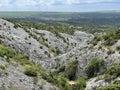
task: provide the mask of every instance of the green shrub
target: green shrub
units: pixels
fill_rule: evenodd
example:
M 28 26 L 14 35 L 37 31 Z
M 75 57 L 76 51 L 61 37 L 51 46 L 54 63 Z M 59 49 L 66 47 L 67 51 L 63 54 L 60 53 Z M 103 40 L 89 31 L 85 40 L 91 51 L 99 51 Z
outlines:
M 46 71 L 42 70 L 40 70 L 40 74 L 42 77 L 44 79 L 51 83 L 56 84 L 57 84 L 57 77 L 51 73 L 47 73 Z
M 61 90 L 70 90 L 71 87 L 70 86 L 68 83 L 68 79 L 64 77 L 60 76 L 57 76 L 51 73 L 48 73 L 44 71 L 40 71 L 40 75 L 41 75 L 43 79 L 47 80 L 48 82 L 53 83 L 53 84 L 58 86 Z
M 52 83 L 60 88 L 60 90 L 84 90 L 84 89 L 86 86 L 86 79 L 82 77 L 78 78 L 75 82 L 75 84 L 71 86 L 68 82 L 70 81 L 66 78 L 62 76 L 58 76 L 53 73 L 54 74 L 50 73 L 46 73 L 45 71 L 40 71 L 40 74 L 42 77 L 44 79 L 51 83 Z
M 116 78 L 120 76 L 120 64 L 115 64 L 111 66 L 106 69 L 105 74 L 105 78 L 104 76 L 105 81 L 110 82 Z
M 120 30 L 118 30 L 111 32 L 107 33 L 104 35 L 103 36 L 104 42 L 105 40 L 104 45 L 110 46 L 116 43 L 120 38 Z
M 116 50 L 120 51 L 120 46 L 118 46 L 117 45 Z
M 14 23 L 14 28 L 16 29 L 21 26 L 17 23 Z
M 84 89 L 86 86 L 86 79 L 82 77 L 79 77 L 74 85 L 72 86 L 72 90 L 84 90 Z
M 54 54 L 56 52 L 55 48 L 51 46 L 50 48 L 49 46 L 49 50 L 53 52 Z
M 68 82 L 68 80 L 66 78 L 62 77 L 58 77 L 57 80 L 58 83 L 58 87 L 63 88 L 65 87 Z
M 7 48 L 3 45 L 0 45 L 0 56 L 2 57 L 6 56 L 8 58 L 6 59 L 13 58 L 15 54 L 16 53 L 12 51 L 12 49 Z
M 112 83 L 115 84 L 120 85 L 120 80 L 116 80 Z
M 106 82 L 111 82 L 112 78 L 113 79 L 115 78 L 113 76 L 109 74 L 105 74 L 104 79 Z
M 91 42 L 94 46 L 98 44 L 97 43 L 102 39 L 100 36 L 95 36 L 93 40 Z
M 6 23 L 2 24 L 6 26 Z
M 1 65 L 0 64 L 0 69 L 5 70 L 7 68 L 5 66 Z
M 37 68 L 35 66 L 25 65 L 24 68 L 24 73 L 29 76 L 37 76 Z
M 76 60 L 71 62 L 65 67 L 65 75 L 68 79 L 72 80 L 75 79 L 75 74 L 77 69 L 78 61 Z
M 20 54 L 16 54 L 13 58 L 15 61 L 22 65 L 32 65 L 35 64 L 31 61 L 30 61 L 28 56 L 23 56 Z
M 109 50 L 107 53 L 108 55 L 113 54 L 116 52 L 110 49 Z
M 88 77 L 89 78 L 93 77 L 93 76 L 97 75 L 97 74 L 100 70 L 100 68 L 104 66 L 104 60 L 99 59 L 97 58 L 93 58 L 89 64 L 85 69 L 86 70 L 84 70 Z
M 119 76 L 120 76 L 120 64 L 117 64 L 113 65 L 108 68 L 107 69 L 105 73 L 110 75 L 114 77 L 112 78 L 115 78 Z

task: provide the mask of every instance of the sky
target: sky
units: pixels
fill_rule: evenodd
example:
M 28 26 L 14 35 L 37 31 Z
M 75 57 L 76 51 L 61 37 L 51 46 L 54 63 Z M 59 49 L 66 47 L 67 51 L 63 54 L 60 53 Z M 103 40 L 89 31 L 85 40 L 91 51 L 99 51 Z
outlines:
M 0 11 L 49 11 L 64 12 L 82 12 L 97 11 L 112 10 L 120 10 L 120 0 L 0 0 Z

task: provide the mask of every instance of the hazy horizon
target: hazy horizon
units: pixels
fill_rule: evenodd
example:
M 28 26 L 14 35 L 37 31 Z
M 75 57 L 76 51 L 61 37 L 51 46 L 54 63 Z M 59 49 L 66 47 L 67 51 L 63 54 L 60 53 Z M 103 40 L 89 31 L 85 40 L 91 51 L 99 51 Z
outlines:
M 26 11 L 28 10 L 24 11 L 14 11 L 10 10 L 12 11 L 0 11 L 1 12 L 36 12 L 49 13 L 95 13 L 99 12 L 97 13 L 102 12 L 106 12 L 104 13 L 109 12 L 120 12 L 120 10 L 102 10 L 90 11 Z
M 119 11 L 120 9 L 120 1 L 118 0 L 5 0 L 3 1 L 4 0 L 0 1 L 0 11 L 32 11 L 47 12 L 89 12 L 104 11 Z

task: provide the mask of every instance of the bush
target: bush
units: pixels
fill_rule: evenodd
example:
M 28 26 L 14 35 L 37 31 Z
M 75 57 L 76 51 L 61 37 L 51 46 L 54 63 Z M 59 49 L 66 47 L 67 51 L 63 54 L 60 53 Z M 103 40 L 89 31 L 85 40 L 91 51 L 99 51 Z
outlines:
M 40 71 L 40 75 L 41 75 L 43 79 L 47 80 L 47 81 L 56 85 L 62 90 L 72 90 L 69 88 L 71 88 L 69 84 L 68 85 L 68 81 L 67 78 L 61 76 L 57 76 L 51 73 L 47 73 L 44 71 Z
M 116 52 L 110 49 L 109 50 L 107 53 L 108 55 L 113 54 Z
M 14 28 L 16 29 L 21 26 L 17 23 L 14 23 Z
M 120 51 L 120 46 L 118 46 L 117 45 L 116 50 Z
M 112 75 L 106 74 L 105 73 L 104 80 L 107 82 L 111 82 L 111 81 L 114 77 Z
M 115 84 L 120 85 L 120 80 L 116 80 L 112 83 Z
M 120 64 L 115 64 L 107 68 L 107 70 L 105 72 L 105 78 L 104 76 L 105 81 L 110 82 L 116 78 L 120 76 Z
M 76 82 L 77 83 L 72 86 L 72 90 L 84 90 L 84 89 L 86 86 L 86 79 L 82 77 L 79 77 Z
M 28 56 L 23 56 L 20 54 L 16 54 L 13 58 L 15 61 L 22 65 L 32 65 L 35 64 L 31 61 L 30 61 Z
M 55 48 L 51 46 L 50 48 L 49 46 L 49 50 L 53 52 L 53 53 L 57 53 L 56 52 Z
M 57 80 L 58 83 L 58 87 L 63 88 L 65 87 L 68 82 L 68 80 L 66 78 L 62 77 L 58 77 Z
M 98 44 L 98 43 L 102 38 L 99 36 L 95 36 L 93 40 L 91 42 L 94 46 Z
M 97 58 L 93 58 L 91 62 L 89 64 L 85 69 L 86 70 L 84 70 L 88 77 L 89 78 L 93 77 L 93 76 L 97 75 L 97 74 L 100 70 L 100 68 L 104 66 L 104 60 L 99 59 Z
M 6 26 L 6 23 L 2 24 Z
M 37 68 L 34 66 L 27 65 L 25 66 L 24 67 L 24 73 L 29 76 L 37 76 Z
M 13 58 L 13 57 L 15 54 L 16 53 L 12 51 L 12 49 L 7 48 L 3 45 L 0 45 L 0 56 L 2 57 L 6 56 L 8 58 L 6 59 L 12 58 Z
M 0 64 L 0 69 L 5 70 L 7 68 L 5 66 L 1 65 Z
M 112 78 L 115 78 L 119 76 L 120 76 L 120 64 L 116 64 L 111 66 L 106 70 L 106 72 L 105 73 L 110 75 L 114 77 Z
M 104 35 L 103 36 L 104 41 L 105 39 L 104 45 L 110 46 L 116 43 L 120 38 L 120 30 L 116 30 L 116 31 L 111 32 Z
M 51 83 L 56 84 L 57 84 L 57 77 L 51 73 L 47 73 L 46 71 L 42 70 L 41 69 L 40 74 L 42 77 L 44 79 Z
M 65 67 L 65 77 L 66 77 L 71 80 L 75 79 L 75 75 L 78 63 L 78 61 L 76 60 L 71 62 Z

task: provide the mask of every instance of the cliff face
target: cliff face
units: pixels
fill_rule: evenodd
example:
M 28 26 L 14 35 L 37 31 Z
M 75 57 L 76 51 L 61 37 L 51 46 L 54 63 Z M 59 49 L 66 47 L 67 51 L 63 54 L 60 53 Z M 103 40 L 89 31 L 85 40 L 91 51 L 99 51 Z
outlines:
M 107 47 L 102 45 L 103 41 L 99 41 L 95 46 L 90 42 L 93 41 L 94 35 L 86 33 L 80 31 L 76 31 L 73 35 L 69 35 L 64 33 L 59 33 L 58 35 L 45 30 L 39 30 L 32 28 L 28 29 L 21 26 L 16 28 L 13 23 L 7 21 L 2 19 L 0 19 L 0 43 L 5 45 L 7 47 L 12 48 L 13 51 L 18 52 L 23 55 L 28 57 L 33 63 L 41 65 L 41 67 L 47 71 L 53 72 L 63 67 L 65 67 L 70 63 L 71 63 L 76 60 L 78 61 L 77 66 L 74 77 L 77 78 L 81 76 L 86 77 L 88 77 L 87 73 L 85 72 L 86 66 L 87 68 L 90 64 L 93 58 L 99 58 L 100 60 L 104 60 L 104 66 L 101 66 L 97 72 L 94 74 L 96 74 L 94 78 L 90 79 L 88 79 L 87 84 L 86 90 L 96 88 L 100 86 L 108 85 L 113 82 L 108 83 L 103 79 L 96 81 L 96 80 L 98 76 L 96 76 L 100 74 L 108 67 L 109 67 L 114 64 L 120 62 L 120 55 L 118 51 L 116 51 L 116 47 L 119 45 L 119 41 L 115 44 L 113 46 Z M 7 58 L 4 54 L 4 57 L 0 56 L 0 64 L 5 66 L 6 65 L 7 65 L 6 70 L 8 74 L 7 76 L 3 71 L 3 69 L 0 69 L 0 86 L 1 88 L 5 88 L 7 89 L 12 86 L 18 87 L 22 88 L 19 90 L 31 90 L 35 87 L 35 90 L 54 90 L 50 88 L 59 89 L 42 78 L 38 79 L 36 84 L 34 84 L 34 80 L 33 78 L 26 75 L 24 73 L 23 67 L 18 63 L 17 62 L 18 66 L 16 66 L 12 63 L 16 63 L 14 62 L 10 63 L 6 61 Z M 59 73 L 59 75 L 66 73 L 64 71 Z M 110 50 L 114 51 L 115 52 L 109 54 Z M 103 76 L 100 77 L 104 77 L 104 74 Z
M 0 34 L 1 39 L 0 37 L 1 42 L 17 51 L 18 51 L 24 55 L 28 55 L 30 59 L 37 63 L 41 64 L 43 68 L 48 69 L 53 69 L 58 66 L 56 63 L 55 59 L 60 58 L 61 58 L 59 64 L 64 65 L 68 62 L 67 61 L 66 59 L 69 59 L 71 58 L 67 56 L 72 53 L 73 53 L 79 48 L 81 48 L 87 46 L 87 41 L 92 39 L 93 37 L 93 35 L 90 35 L 83 32 L 75 32 L 75 34 L 73 36 L 68 34 L 60 33 L 60 36 L 56 36 L 56 35 L 48 31 L 42 30 L 37 30 L 32 28 L 30 29 L 24 30 L 23 28 L 17 27 L 19 28 L 14 28 L 14 24 L 11 23 L 1 19 L 0 20 L 1 27 Z M 75 56 L 74 55 L 71 59 L 73 58 L 73 60 Z M 68 60 L 70 61 L 72 60 Z

